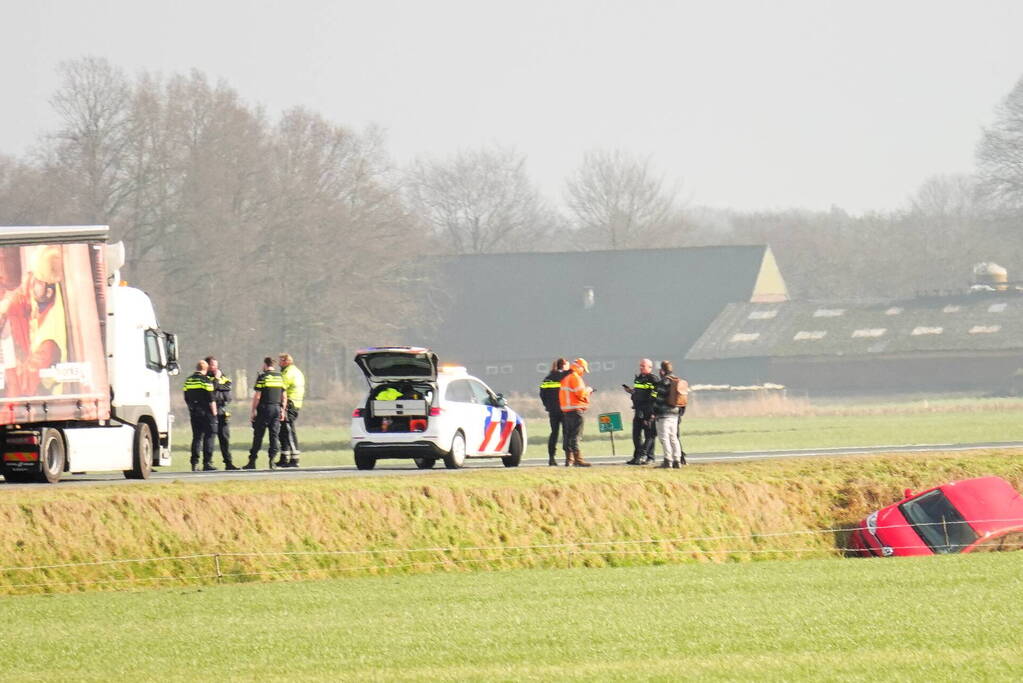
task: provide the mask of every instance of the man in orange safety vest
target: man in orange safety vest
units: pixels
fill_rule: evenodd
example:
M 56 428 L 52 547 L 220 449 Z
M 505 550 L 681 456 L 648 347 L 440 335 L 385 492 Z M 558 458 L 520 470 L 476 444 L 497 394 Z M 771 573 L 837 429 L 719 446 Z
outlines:
M 566 455 L 566 466 L 587 467 L 591 465 L 583 459 L 579 444 L 583 428 L 583 412 L 588 408 L 590 395 L 593 389 L 585 384 L 582 376 L 589 371 L 587 360 L 577 357 L 571 364 L 569 373 L 561 381 L 560 396 L 560 405 L 563 416 L 564 448 Z

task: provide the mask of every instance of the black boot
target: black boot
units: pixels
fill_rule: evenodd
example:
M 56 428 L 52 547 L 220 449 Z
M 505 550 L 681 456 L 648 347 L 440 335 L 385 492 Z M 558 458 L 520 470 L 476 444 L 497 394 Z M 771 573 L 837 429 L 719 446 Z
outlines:
M 198 461 L 192 461 L 191 464 L 191 471 L 195 472 L 199 470 L 199 466 Z
M 219 470 L 213 465 L 211 461 L 208 460 L 203 463 L 202 471 L 206 472 Z
M 224 460 L 224 467 L 225 471 L 235 471 L 240 469 L 233 464 L 232 458 L 229 458 Z
M 623 464 L 630 465 L 639 465 L 643 464 L 643 456 L 639 455 L 634 455 L 632 459 Z
M 558 465 L 555 455 L 549 455 L 549 466 L 557 467 Z
M 247 470 L 252 470 L 256 469 L 257 458 L 254 456 L 250 456 L 247 464 L 240 469 Z

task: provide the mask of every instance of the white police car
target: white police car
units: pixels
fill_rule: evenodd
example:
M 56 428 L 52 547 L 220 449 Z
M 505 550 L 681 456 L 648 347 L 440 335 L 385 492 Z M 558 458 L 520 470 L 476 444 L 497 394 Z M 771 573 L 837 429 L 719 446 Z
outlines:
M 479 379 L 468 374 L 463 367 L 438 367 L 437 356 L 429 349 L 417 347 L 378 347 L 359 350 L 354 361 L 366 376 L 370 389 L 365 401 L 352 413 L 351 436 L 357 469 L 372 470 L 380 458 L 412 458 L 420 469 L 432 468 L 440 458 L 448 469 L 461 468 L 468 457 L 500 457 L 506 467 L 518 467 L 526 445 L 526 428 L 524 420 L 508 406 L 502 395 L 496 394 Z

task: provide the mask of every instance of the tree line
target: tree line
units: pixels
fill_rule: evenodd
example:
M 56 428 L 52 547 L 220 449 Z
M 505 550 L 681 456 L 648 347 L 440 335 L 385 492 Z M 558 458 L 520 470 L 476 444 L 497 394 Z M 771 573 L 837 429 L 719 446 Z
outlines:
M 407 341 L 408 331 L 427 330 L 441 318 L 447 298 L 434 256 L 515 251 L 640 248 L 770 243 L 795 298 L 829 299 L 910 296 L 921 291 L 965 288 L 972 263 L 993 258 L 1017 275 L 1023 261 L 1018 219 L 1023 215 L 1023 78 L 1011 91 L 978 141 L 976 174 L 926 178 L 902 210 L 852 216 L 840 209 L 741 212 L 688 205 L 650 160 L 619 150 L 593 150 L 566 180 L 560 204 L 545 197 L 528 174 L 525 157 L 511 148 L 496 146 L 459 150 L 444 158 L 421 158 L 400 169 L 390 162 L 382 134 L 373 128 L 356 131 L 299 106 L 272 118 L 224 82 L 213 82 L 199 70 L 164 77 L 144 72 L 132 77 L 104 59 L 85 57 L 59 66 L 59 84 L 50 101 L 60 123 L 21 158 L 0 154 L 0 224 L 108 224 L 127 247 L 126 275 L 152 295 L 164 325 L 181 333 L 186 354 L 220 353 L 230 367 L 255 364 L 264 354 L 287 350 L 305 361 L 306 368 L 328 379 L 341 376 L 353 349 L 361 344 Z

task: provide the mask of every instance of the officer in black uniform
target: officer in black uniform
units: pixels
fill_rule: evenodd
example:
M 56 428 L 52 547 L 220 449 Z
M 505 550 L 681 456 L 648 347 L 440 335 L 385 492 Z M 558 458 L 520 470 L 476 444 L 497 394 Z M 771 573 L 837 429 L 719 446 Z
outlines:
M 214 384 L 207 375 L 208 366 L 205 360 L 200 360 L 196 366 L 196 372 L 186 378 L 183 387 L 184 397 L 189 409 L 192 432 L 191 453 L 191 468 L 193 472 L 198 469 L 200 449 L 203 455 L 203 471 L 213 471 L 217 469 L 212 464 L 214 422 L 217 418 L 217 406 L 214 396 Z
M 281 373 L 274 370 L 273 358 L 265 357 L 261 372 L 256 379 L 250 417 L 252 421 L 254 432 L 248 462 L 242 469 L 251 470 L 255 469 L 258 453 L 262 445 L 264 433 L 269 431 L 269 469 L 276 469 L 275 459 L 280 447 L 279 439 L 280 425 L 285 416 L 285 405 L 284 383 Z
M 232 381 L 220 370 L 218 361 L 214 356 L 209 356 L 205 359 L 208 365 L 207 375 L 214 384 L 214 396 L 217 407 L 217 414 L 214 421 L 214 433 L 218 439 L 225 470 L 238 470 L 239 468 L 233 464 L 230 448 L 230 436 L 229 421 L 230 413 L 226 406 L 232 401 Z
M 541 383 L 539 394 L 544 407 L 548 414 L 551 432 L 548 441 L 549 466 L 557 466 L 556 453 L 559 434 L 562 424 L 563 414 L 561 410 L 559 397 L 560 393 L 561 381 L 569 372 L 568 361 L 564 358 L 558 358 L 552 363 L 551 370 Z
M 631 395 L 634 412 L 632 435 L 634 446 L 634 457 L 625 464 L 634 465 L 641 465 L 654 462 L 654 447 L 656 435 L 656 424 L 654 412 L 654 402 L 657 384 L 660 380 L 652 374 L 652 361 L 648 359 L 642 359 L 639 364 L 639 371 L 634 380 L 633 386 L 622 385 L 626 392 Z

